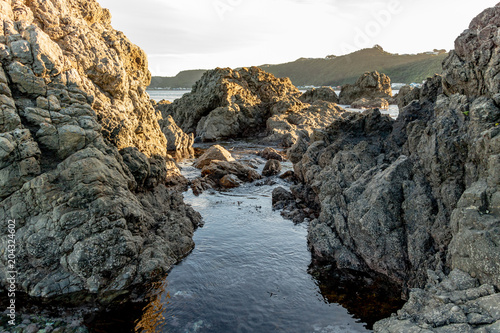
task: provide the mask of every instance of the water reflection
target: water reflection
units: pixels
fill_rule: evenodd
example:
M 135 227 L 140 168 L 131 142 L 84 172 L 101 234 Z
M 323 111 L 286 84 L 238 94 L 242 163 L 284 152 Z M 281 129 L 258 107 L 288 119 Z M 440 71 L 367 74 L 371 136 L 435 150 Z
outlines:
M 163 301 L 160 296 L 161 294 L 165 293 L 165 282 L 159 282 L 154 285 L 153 289 L 156 289 L 155 293 L 156 294 L 150 297 L 151 301 L 143 310 L 143 314 L 142 316 L 135 326 L 135 332 L 154 333 L 159 331 L 162 324 L 165 320 L 164 314 L 165 310 L 165 305 L 168 305 L 168 302 Z M 169 299 L 170 297 L 169 293 L 166 293 L 164 298 Z
M 354 317 L 367 324 L 366 327 L 371 330 L 375 322 L 388 317 L 393 313 L 400 309 L 405 303 L 401 299 L 402 288 L 392 283 L 384 276 L 374 273 L 369 274 L 356 272 L 347 270 L 341 270 L 333 269 L 327 266 L 311 265 L 309 272 L 314 276 L 326 302 L 331 303 L 340 304 L 350 312 Z

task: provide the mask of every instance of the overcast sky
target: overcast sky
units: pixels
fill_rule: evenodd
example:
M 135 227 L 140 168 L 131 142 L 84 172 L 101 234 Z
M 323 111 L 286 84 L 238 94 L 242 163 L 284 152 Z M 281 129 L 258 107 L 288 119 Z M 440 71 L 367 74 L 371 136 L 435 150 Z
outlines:
M 484 9 L 495 5 L 499 0 L 274 0 L 98 0 L 103 7 L 110 9 L 114 28 L 123 31 L 131 41 L 145 50 L 148 55 L 150 69 L 153 75 L 174 76 L 181 70 L 192 69 L 209 69 L 217 67 L 237 67 L 288 62 L 302 57 L 321 58 L 331 54 L 340 55 L 378 44 L 388 51 L 394 53 L 416 53 L 436 49 L 452 49 L 455 38 L 467 27 L 472 19 Z

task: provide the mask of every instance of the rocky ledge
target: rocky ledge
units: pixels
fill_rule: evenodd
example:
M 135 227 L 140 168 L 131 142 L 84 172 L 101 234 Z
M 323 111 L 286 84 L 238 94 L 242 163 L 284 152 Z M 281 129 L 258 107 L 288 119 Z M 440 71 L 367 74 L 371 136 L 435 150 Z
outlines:
M 178 191 L 166 186 L 179 181 L 180 175 L 175 163 L 167 156 L 167 141 L 158 124 L 159 117 L 155 112 L 145 91 L 150 79 L 145 53 L 110 26 L 111 15 L 93 0 L 36 0 L 30 1 L 0 0 L 0 211 L 3 221 L 15 220 L 16 240 L 16 290 L 31 297 L 77 304 L 108 304 L 118 297 L 140 295 L 150 282 L 161 279 L 172 265 L 185 256 L 194 246 L 192 239 L 193 232 L 200 222 L 200 216 L 184 203 Z M 0 286 L 7 288 L 7 237 L 0 237 Z
M 376 327 L 376 331 L 387 332 L 470 332 L 498 332 L 498 292 L 500 288 L 500 177 L 498 165 L 500 157 L 500 89 L 498 71 L 500 4 L 486 10 L 473 20 L 469 28 L 455 42 L 455 51 L 443 62 L 443 75 L 428 79 L 421 89 L 403 93 L 399 103 L 404 107 L 395 121 L 373 110 L 358 114 L 346 113 L 328 127 L 296 142 L 288 153 L 300 184 L 292 188 L 295 197 L 316 208 L 320 216 L 309 224 L 308 237 L 310 248 L 317 263 L 344 269 L 381 274 L 402 287 L 404 299 L 411 289 L 410 302 L 400 314 Z M 448 288 L 449 280 L 454 281 L 457 275 L 474 276 L 474 286 Z M 430 271 L 444 272 L 440 279 L 441 287 L 422 289 L 434 280 Z M 376 82 L 367 73 L 366 80 Z M 444 290 L 450 294 L 443 300 Z M 463 293 L 471 295 L 461 299 Z M 474 288 L 482 290 L 478 295 Z

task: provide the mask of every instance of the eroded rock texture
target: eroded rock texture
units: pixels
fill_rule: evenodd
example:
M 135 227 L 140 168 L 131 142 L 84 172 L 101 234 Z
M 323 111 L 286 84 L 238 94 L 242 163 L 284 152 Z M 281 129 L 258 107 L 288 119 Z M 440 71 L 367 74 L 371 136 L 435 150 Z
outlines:
M 167 142 L 158 125 L 158 120 L 145 89 L 150 80 L 145 53 L 110 26 L 110 14 L 93 0 L 58 1 L 54 0 L 36 0 L 30 1 L 0 0 L 0 215 L 4 223 L 10 219 L 16 221 L 18 289 L 33 297 L 96 300 L 105 303 L 162 277 L 170 267 L 193 248 L 192 234 L 201 217 L 182 202 L 182 196 L 164 185 L 180 175 L 172 160 L 166 157 Z M 0 284 L 5 286 L 7 237 L 0 237 Z

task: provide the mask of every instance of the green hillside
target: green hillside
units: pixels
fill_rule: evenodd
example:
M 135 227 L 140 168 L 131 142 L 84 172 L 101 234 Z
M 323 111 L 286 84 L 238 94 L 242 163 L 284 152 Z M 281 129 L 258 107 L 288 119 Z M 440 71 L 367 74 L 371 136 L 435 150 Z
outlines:
M 302 58 L 289 63 L 274 65 L 263 65 L 259 67 L 266 71 L 271 73 L 278 77 L 289 77 L 296 86 L 337 86 L 349 83 L 354 83 L 364 72 L 377 70 L 386 74 L 390 77 L 392 82 L 404 83 L 421 82 L 427 78 L 441 72 L 441 64 L 448 54 L 443 50 L 434 53 L 424 53 L 408 55 L 393 54 L 386 52 L 379 46 L 362 50 L 343 56 L 330 56 L 320 59 Z M 196 81 L 200 79 L 205 70 L 181 71 L 176 77 L 153 77 L 150 88 L 190 88 Z
M 348 83 L 354 83 L 364 72 L 377 70 L 386 74 L 390 77 L 392 82 L 408 83 L 417 82 L 421 82 L 428 77 L 441 72 L 441 64 L 448 54 L 442 51 L 439 55 L 422 53 L 414 55 L 398 55 L 385 52 L 380 46 L 368 49 L 364 49 L 344 56 L 334 57 L 330 57 L 327 59 L 299 59 L 293 62 L 276 65 L 269 65 L 259 66 L 263 69 L 279 77 L 289 77 L 296 86 L 302 86 L 309 85 L 320 86 L 324 85 L 331 86 L 336 86 Z
M 206 70 L 189 70 L 185 71 L 181 71 L 174 77 L 165 77 L 153 76 L 149 88 L 191 88 L 193 84 L 201 78 L 203 74 Z

